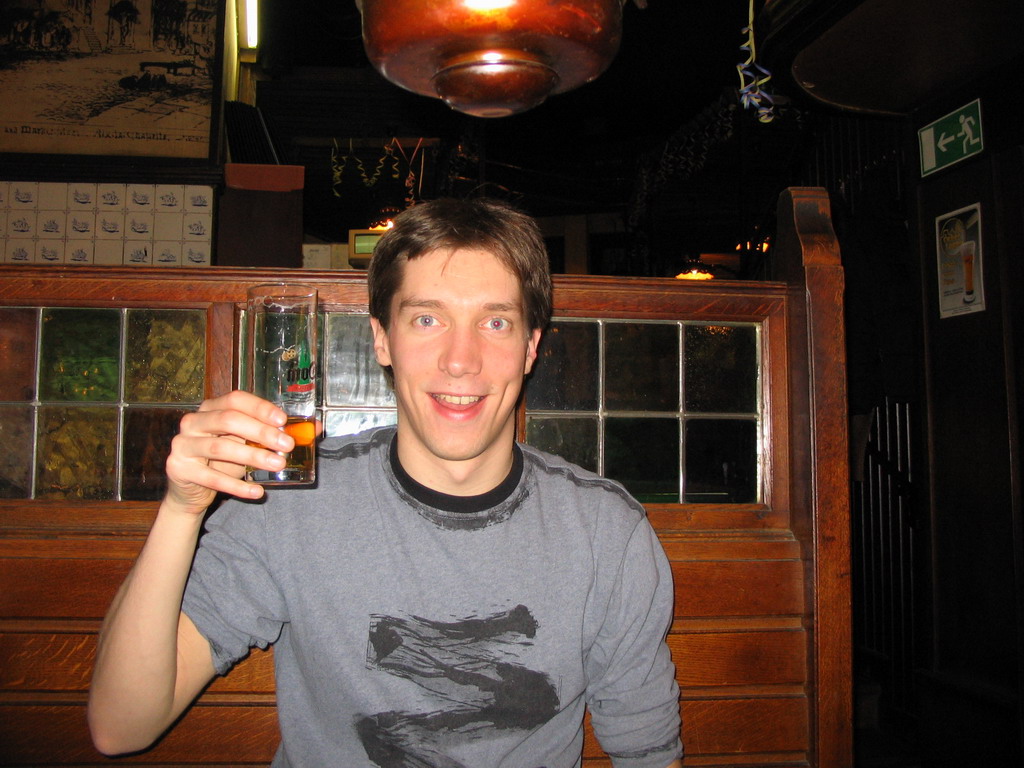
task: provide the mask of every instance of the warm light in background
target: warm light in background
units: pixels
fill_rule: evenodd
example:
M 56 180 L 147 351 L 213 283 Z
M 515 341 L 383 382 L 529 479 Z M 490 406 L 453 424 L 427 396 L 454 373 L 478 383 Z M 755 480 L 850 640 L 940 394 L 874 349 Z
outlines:
M 254 49 L 258 47 L 258 0 L 243 0 L 244 4 L 244 19 L 245 23 L 244 30 L 245 39 L 247 48 Z
M 675 279 L 694 280 L 709 280 L 714 279 L 714 275 L 710 271 L 706 271 L 696 267 L 680 273 L 675 276 Z

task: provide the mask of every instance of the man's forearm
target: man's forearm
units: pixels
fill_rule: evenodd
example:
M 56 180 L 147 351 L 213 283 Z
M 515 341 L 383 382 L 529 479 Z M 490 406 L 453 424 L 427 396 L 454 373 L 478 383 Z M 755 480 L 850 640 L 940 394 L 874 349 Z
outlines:
M 198 690 L 195 680 L 212 674 L 212 661 L 209 670 L 186 668 L 184 675 L 179 675 L 180 661 L 197 658 L 196 649 L 179 648 L 180 605 L 201 524 L 201 516 L 176 511 L 164 502 L 139 557 L 114 599 L 101 630 L 88 707 L 89 723 L 97 748 L 106 753 L 113 754 L 142 749 L 156 739 L 185 707 Z

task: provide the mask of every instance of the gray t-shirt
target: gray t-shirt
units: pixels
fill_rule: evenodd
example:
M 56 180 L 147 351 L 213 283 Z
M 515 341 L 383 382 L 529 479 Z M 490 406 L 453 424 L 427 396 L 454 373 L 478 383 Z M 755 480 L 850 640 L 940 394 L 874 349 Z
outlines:
M 662 768 L 680 756 L 678 690 L 665 636 L 673 614 L 673 592 L 668 561 L 640 505 L 618 485 L 525 445 L 517 447 L 522 469 L 478 511 L 451 511 L 400 480 L 390 458 L 395 428 L 382 428 L 351 437 L 325 440 L 319 453 L 319 486 L 311 489 L 269 490 L 264 503 L 227 502 L 207 520 L 182 607 L 211 644 L 216 670 L 223 675 L 253 647 L 273 644 L 281 741 L 273 766 L 427 768 L 571 768 L 580 764 L 585 706 L 590 708 L 594 730 L 616 768 Z

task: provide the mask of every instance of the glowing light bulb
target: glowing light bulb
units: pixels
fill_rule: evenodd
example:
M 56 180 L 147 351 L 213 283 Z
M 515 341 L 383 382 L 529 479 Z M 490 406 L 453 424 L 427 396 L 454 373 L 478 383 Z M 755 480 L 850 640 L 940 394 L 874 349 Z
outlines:
M 507 8 L 515 4 L 515 0 L 463 0 L 463 4 L 470 10 L 484 12 L 499 10 Z

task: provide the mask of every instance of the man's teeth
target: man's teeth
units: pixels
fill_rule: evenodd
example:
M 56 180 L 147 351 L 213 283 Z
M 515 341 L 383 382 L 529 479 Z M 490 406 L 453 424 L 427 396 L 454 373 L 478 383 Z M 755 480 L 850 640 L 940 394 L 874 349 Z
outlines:
M 436 394 L 435 398 L 443 402 L 459 405 L 467 405 L 472 404 L 480 400 L 481 396 L 475 396 L 467 395 L 461 396 L 441 394 Z

